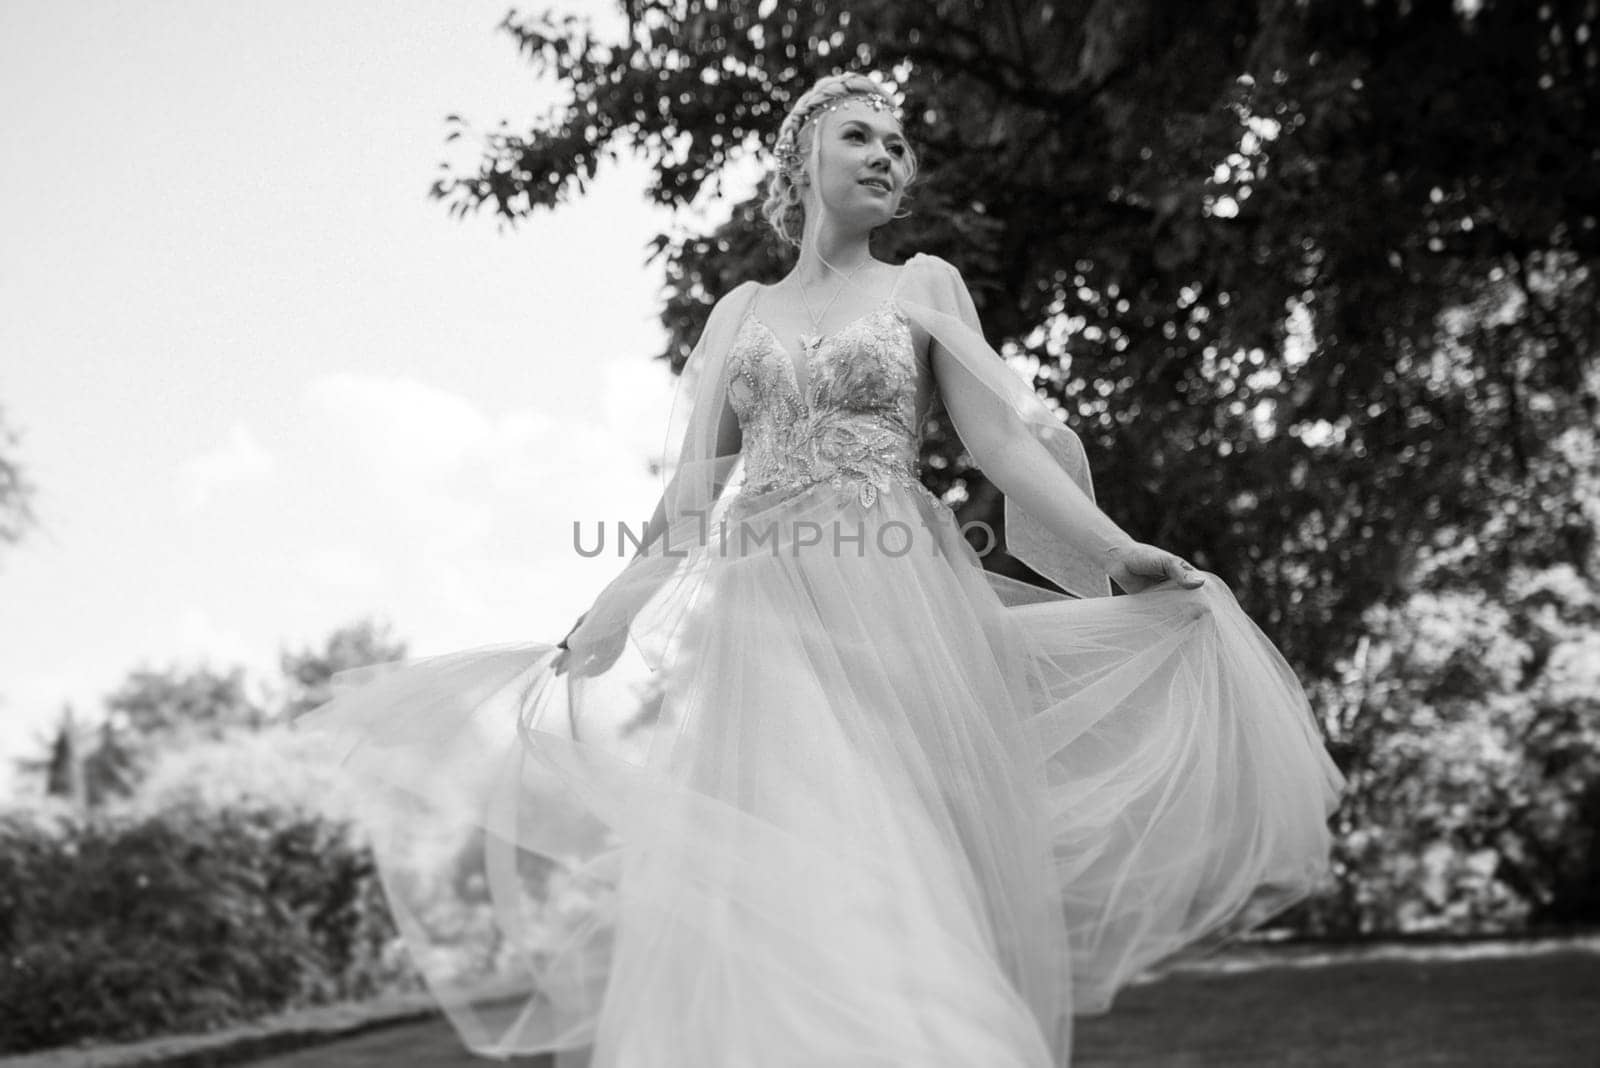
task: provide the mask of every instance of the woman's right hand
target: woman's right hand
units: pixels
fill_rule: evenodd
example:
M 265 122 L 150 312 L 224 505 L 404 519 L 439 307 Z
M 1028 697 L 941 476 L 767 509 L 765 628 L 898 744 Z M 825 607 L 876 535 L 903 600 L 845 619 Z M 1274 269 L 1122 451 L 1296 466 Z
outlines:
M 605 637 L 603 642 L 588 646 L 582 650 L 582 657 L 575 666 L 571 661 L 572 653 L 569 643 L 573 635 L 582 625 L 588 614 L 584 612 L 557 645 L 559 651 L 553 663 L 553 673 L 559 675 L 574 667 L 583 676 L 592 676 L 604 671 L 614 664 L 626 643 L 629 629 L 625 626 L 614 627 Z
M 588 613 L 586 610 L 579 617 L 567 633 L 557 644 L 558 653 L 553 663 L 553 670 L 556 675 L 562 674 L 567 668 L 571 654 L 569 644 L 570 639 L 582 624 Z

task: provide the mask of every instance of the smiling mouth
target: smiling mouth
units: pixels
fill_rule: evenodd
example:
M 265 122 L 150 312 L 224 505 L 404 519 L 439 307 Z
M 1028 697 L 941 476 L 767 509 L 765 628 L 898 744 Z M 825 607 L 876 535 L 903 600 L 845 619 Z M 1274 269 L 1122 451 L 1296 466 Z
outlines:
M 892 192 L 888 183 L 879 179 L 865 179 L 858 183 L 873 188 L 879 189 L 885 192 Z

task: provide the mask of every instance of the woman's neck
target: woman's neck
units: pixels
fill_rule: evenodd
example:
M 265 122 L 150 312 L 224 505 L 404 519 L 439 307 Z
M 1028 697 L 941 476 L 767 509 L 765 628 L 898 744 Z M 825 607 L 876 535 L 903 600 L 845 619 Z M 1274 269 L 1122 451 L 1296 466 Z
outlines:
M 825 224 L 804 236 L 797 263 L 792 275 L 801 285 L 810 286 L 837 279 L 839 274 L 849 275 L 872 259 L 866 232 L 843 233 Z

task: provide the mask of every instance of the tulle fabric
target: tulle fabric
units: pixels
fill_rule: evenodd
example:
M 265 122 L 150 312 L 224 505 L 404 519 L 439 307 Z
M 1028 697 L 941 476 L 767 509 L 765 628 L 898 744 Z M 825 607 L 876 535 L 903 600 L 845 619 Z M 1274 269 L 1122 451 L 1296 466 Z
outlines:
M 625 650 L 608 670 L 583 671 L 601 653 L 574 636 L 575 672 L 552 674 L 553 647 L 541 643 L 474 651 L 341 677 L 339 696 L 301 721 L 337 735 L 348 769 L 367 787 L 369 823 L 395 916 L 420 967 L 468 1046 L 489 1057 L 557 1050 L 561 1066 L 1066 1066 L 1073 1014 L 1104 1010 L 1120 984 L 1184 947 L 1251 925 L 1314 890 L 1328 862 L 1327 816 L 1341 786 L 1292 672 L 1214 574 L 1198 590 L 1164 587 L 1135 596 L 1078 600 L 986 574 L 947 510 L 923 489 L 895 485 L 865 506 L 853 488 L 823 484 L 769 501 L 730 494 L 646 581 L 614 588 L 613 601 L 631 599 Z M 770 539 L 753 548 L 737 532 L 755 527 Z

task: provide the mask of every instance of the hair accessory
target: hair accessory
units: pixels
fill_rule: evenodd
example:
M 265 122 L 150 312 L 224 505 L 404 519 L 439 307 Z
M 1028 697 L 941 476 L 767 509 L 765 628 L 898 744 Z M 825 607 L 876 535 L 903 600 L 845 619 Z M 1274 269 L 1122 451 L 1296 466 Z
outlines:
M 898 109 L 885 97 L 877 93 L 858 92 L 830 99 L 825 103 L 815 104 L 791 114 L 786 120 L 775 149 L 778 159 L 786 161 L 795 154 L 799 135 L 807 123 L 848 104 L 860 102 L 877 112 L 889 112 L 898 122 L 899 118 Z

